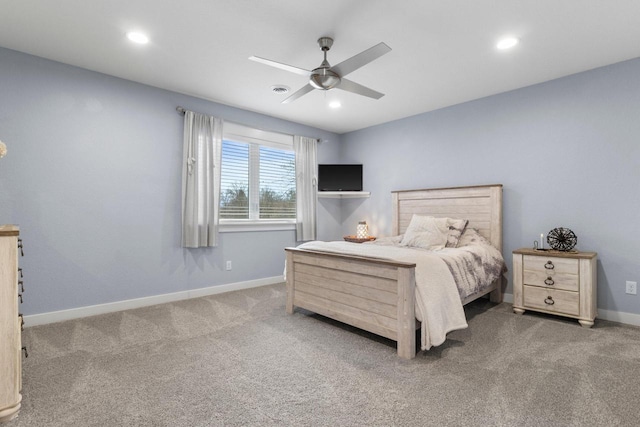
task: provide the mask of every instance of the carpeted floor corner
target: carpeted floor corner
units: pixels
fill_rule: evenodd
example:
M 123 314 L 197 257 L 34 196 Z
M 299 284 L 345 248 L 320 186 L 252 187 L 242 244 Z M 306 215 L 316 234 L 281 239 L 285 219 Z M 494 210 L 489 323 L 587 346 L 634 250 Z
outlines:
M 284 313 L 285 288 L 280 284 L 25 329 L 23 340 L 30 352 L 23 365 L 23 406 L 19 417 L 7 426 L 243 426 L 247 425 L 352 426 L 638 426 L 640 409 L 635 399 L 640 381 L 640 328 L 598 320 L 592 329 L 581 328 L 576 321 L 531 313 L 513 315 L 510 305 L 477 301 L 465 307 L 470 328 L 451 333 L 445 343 L 406 362 L 396 357 L 395 343 L 299 309 L 293 316 Z

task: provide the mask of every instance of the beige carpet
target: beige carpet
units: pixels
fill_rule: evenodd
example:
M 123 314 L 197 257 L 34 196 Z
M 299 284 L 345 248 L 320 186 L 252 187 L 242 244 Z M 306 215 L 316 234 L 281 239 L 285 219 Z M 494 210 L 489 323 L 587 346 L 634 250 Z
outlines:
M 514 315 L 509 304 L 472 303 L 466 310 L 470 328 L 452 333 L 446 343 L 407 362 L 396 357 L 394 343 L 299 310 L 292 317 L 284 311 L 284 285 L 275 285 L 26 329 L 23 336 L 31 356 L 24 361 L 23 406 L 20 416 L 7 426 L 219 426 L 228 425 L 403 426 L 637 426 L 640 421 L 640 329 L 598 320 L 592 330 L 581 328 L 576 321 L 534 314 Z

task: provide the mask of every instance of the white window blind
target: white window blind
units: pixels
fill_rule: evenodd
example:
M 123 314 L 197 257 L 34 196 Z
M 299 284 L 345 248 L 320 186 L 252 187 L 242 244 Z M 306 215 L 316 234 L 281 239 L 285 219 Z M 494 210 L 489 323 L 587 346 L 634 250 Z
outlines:
M 261 131 L 239 125 L 227 126 L 226 122 L 222 149 L 220 216 L 221 222 L 238 221 L 254 223 L 284 220 L 294 222 L 296 215 L 296 195 L 295 162 L 291 136 Z
M 220 215 L 221 219 L 249 219 L 249 144 L 223 140 L 222 145 L 221 176 Z
M 295 165 L 294 152 L 260 146 L 260 167 L 259 165 L 260 186 L 259 215 L 260 219 L 295 219 L 296 215 L 296 194 Z

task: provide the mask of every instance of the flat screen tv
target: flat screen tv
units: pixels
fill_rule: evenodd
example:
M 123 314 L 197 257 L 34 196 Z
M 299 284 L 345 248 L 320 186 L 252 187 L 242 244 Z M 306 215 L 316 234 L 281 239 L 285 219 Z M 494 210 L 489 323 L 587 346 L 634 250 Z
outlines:
M 318 191 L 363 191 L 363 168 L 362 164 L 318 164 Z

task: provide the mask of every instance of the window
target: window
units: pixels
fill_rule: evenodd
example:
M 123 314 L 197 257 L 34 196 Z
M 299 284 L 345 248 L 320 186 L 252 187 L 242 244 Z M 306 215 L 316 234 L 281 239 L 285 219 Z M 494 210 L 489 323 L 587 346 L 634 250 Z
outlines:
M 296 215 L 295 161 L 292 136 L 263 131 L 231 123 L 225 123 L 222 147 L 221 176 L 220 213 L 221 224 L 238 223 L 256 224 L 269 222 L 294 223 Z

